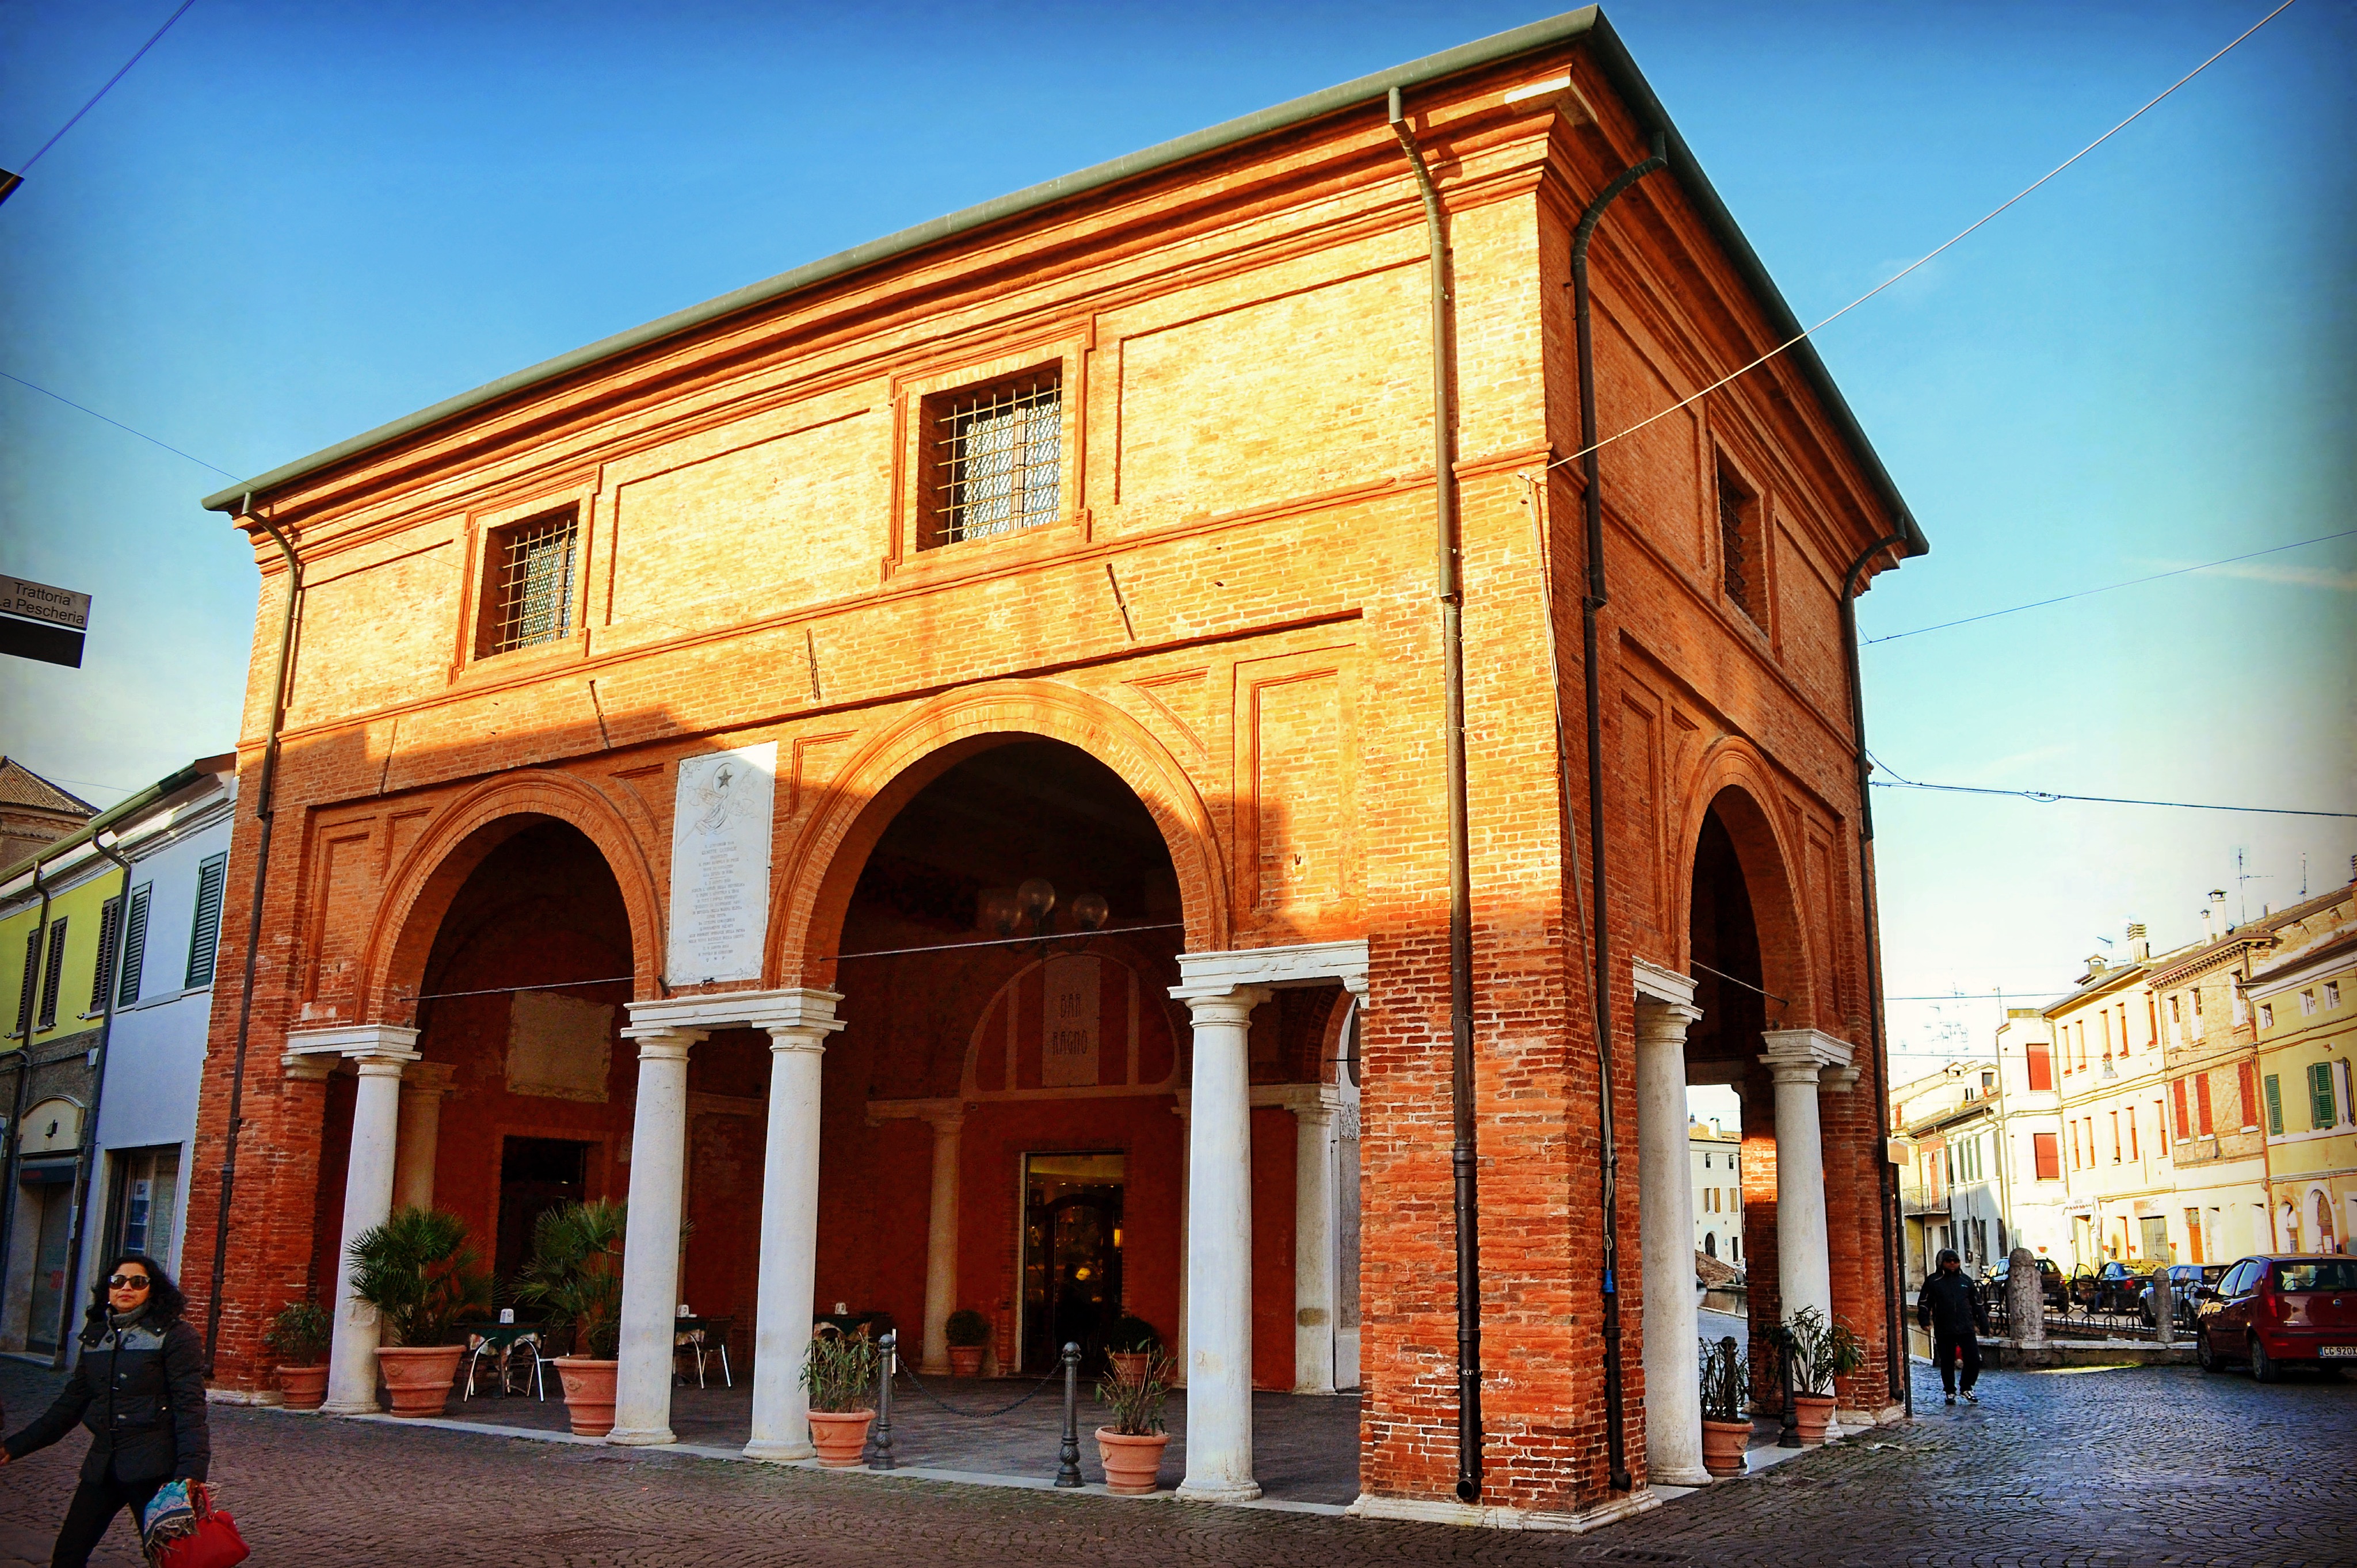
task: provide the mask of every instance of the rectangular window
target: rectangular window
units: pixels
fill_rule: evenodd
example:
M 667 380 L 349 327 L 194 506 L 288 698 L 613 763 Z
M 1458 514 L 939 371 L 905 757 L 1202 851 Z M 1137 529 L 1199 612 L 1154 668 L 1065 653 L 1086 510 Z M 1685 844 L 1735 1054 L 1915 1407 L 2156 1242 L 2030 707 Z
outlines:
M 101 1014 L 106 1007 L 110 983 L 113 977 L 122 915 L 122 900 L 120 897 L 104 901 L 102 909 L 99 942 L 87 1015 Z
M 984 387 L 971 387 L 926 401 L 928 506 L 921 546 L 928 547 L 996 535 L 1051 522 L 1060 515 L 1062 423 L 1060 366 L 1050 366 Z
M 2053 1087 L 2050 1048 L 2043 1043 L 2032 1043 L 2027 1048 L 2027 1074 L 2029 1090 L 2035 1092 L 2050 1091 Z
M 2045 1181 L 2060 1179 L 2061 1175 L 2058 1134 L 2039 1133 L 2032 1135 L 2036 1179 Z
M 2320 1130 L 2331 1127 L 2338 1122 L 2337 1101 L 2330 1064 L 2319 1062 L 2309 1067 L 2309 1090 L 2311 1100 L 2311 1124 L 2313 1129 Z
M 2275 1024 L 2273 1004 L 2262 1003 L 2259 1007 L 2259 1022 L 2261 1029 L 2271 1029 Z
M 2271 1134 L 2281 1135 L 2284 1130 L 2280 1082 L 2277 1075 L 2268 1075 L 2264 1081 L 2267 1132 Z
M 1760 544 L 1758 500 L 1722 465 L 1717 482 L 1724 586 L 1730 601 L 1755 623 L 1762 622 L 1761 575 L 1764 564 Z
M 2194 1082 L 2198 1118 L 2198 1132 L 2203 1135 L 2212 1135 L 2214 1132 L 2211 1076 L 2205 1072 L 2195 1076 Z
M 2336 1008 L 2341 1004 L 2341 989 L 2338 982 L 2328 982 L 2324 987 L 2324 1004 L 2328 1009 Z
M 2202 1017 L 2201 993 L 2198 986 L 2190 992 L 2193 1017 L 2198 1020 Z
M 2127 1112 L 2128 1156 L 2130 1160 L 2137 1160 L 2141 1158 L 2136 1112 L 2132 1106 Z
M 2238 1125 L 2244 1131 L 2255 1130 L 2259 1124 L 2255 1066 L 2252 1062 L 2238 1063 L 2239 1119 Z
M 23 1036 L 28 1034 L 38 998 L 38 983 L 43 932 L 37 925 L 27 930 L 15 1031 L 16 1036 Z
M 152 883 L 141 885 L 131 891 L 128 915 L 124 926 L 121 983 L 118 991 L 117 1007 L 126 1007 L 139 1001 L 152 887 Z
M 199 881 L 192 922 L 190 950 L 183 983 L 185 988 L 193 989 L 211 984 L 220 929 L 227 856 L 225 853 L 207 858 L 199 867 Z
M 2171 1088 L 2175 1104 L 2177 1133 L 2179 1140 L 2191 1137 L 2191 1126 L 2188 1113 L 2186 1081 L 2180 1079 L 2172 1083 Z
M 2313 1015 L 2317 1009 L 2316 993 L 2311 989 L 2301 992 L 2299 997 L 2302 1015 Z
M 59 917 L 49 927 L 42 975 L 42 989 L 37 1028 L 42 1030 L 51 1029 L 56 1026 L 69 920 Z
M 2118 1112 L 2114 1111 L 2109 1113 L 2111 1126 L 2113 1151 L 2113 1164 L 2120 1164 L 2123 1160 L 2123 1150 L 2121 1131 Z
M 487 579 L 478 656 L 503 653 L 563 639 L 571 629 L 577 536 L 577 513 L 568 509 L 491 532 L 487 542 Z

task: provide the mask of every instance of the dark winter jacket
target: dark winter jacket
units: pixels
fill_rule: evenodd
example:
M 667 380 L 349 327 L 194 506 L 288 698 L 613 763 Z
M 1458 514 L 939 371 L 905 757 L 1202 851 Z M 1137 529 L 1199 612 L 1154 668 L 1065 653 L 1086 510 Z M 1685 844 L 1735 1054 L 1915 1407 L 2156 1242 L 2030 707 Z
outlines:
M 108 1328 L 95 1346 L 86 1342 L 75 1369 L 48 1410 L 4 1444 L 12 1462 L 56 1443 L 79 1422 L 94 1438 L 80 1472 L 82 1481 L 207 1478 L 210 1454 L 200 1337 L 190 1326 L 174 1320 L 159 1332 L 143 1321 L 123 1329 Z
M 1983 1311 L 1976 1290 L 1961 1269 L 1953 1273 L 1938 1272 L 1920 1290 L 1917 1311 L 1920 1323 L 1944 1336 L 1957 1338 L 1978 1330 L 1983 1323 Z

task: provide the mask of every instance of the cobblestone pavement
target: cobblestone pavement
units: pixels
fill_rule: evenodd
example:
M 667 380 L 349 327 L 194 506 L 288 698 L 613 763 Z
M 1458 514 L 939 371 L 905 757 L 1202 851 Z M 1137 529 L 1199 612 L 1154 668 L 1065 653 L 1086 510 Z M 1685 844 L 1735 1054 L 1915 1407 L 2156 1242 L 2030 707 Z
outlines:
M 705 1564 L 1023 1563 L 1028 1568 L 1124 1561 L 1200 1564 L 1640 1564 L 1675 1568 L 1797 1564 L 2244 1565 L 2271 1568 L 2357 1562 L 2357 1382 L 2298 1375 L 2277 1386 L 2169 1368 L 1990 1375 L 1980 1408 L 1941 1406 L 1935 1383 L 1918 1376 L 1919 1420 L 1878 1430 L 1584 1536 L 1495 1531 L 807 1472 L 695 1457 L 214 1407 L 215 1477 L 264 1568 L 293 1563 L 694 1568 Z M 0 1473 L 0 1568 L 39 1563 L 70 1487 L 82 1441 L 77 1438 Z M 18 1363 L 0 1363 L 0 1396 L 19 1425 L 58 1380 Z M 135 1568 L 136 1550 L 120 1524 L 96 1562 Z

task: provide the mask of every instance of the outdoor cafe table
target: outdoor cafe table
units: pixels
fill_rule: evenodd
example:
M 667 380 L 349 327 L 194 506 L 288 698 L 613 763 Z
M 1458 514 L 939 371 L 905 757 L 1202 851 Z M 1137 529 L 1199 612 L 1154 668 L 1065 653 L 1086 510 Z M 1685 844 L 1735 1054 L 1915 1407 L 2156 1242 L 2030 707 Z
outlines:
M 537 1322 L 468 1321 L 454 1325 L 460 1331 L 483 1343 L 479 1348 L 488 1348 L 492 1354 L 500 1374 L 498 1388 L 503 1395 L 507 1391 L 507 1378 L 514 1348 L 520 1340 L 543 1334 L 546 1325 Z M 472 1365 L 479 1348 L 470 1344 L 468 1388 L 472 1387 Z

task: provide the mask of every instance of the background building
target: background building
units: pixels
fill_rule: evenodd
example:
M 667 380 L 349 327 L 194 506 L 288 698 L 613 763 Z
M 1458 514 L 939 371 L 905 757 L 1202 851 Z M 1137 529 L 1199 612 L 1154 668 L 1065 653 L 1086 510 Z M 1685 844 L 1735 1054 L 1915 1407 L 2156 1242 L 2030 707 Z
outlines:
M 0 756 L 0 866 L 13 866 L 43 846 L 72 833 L 95 814 L 97 809 L 31 771 L 12 758 Z
M 1694 1196 L 1695 1251 L 1737 1267 L 1741 1268 L 1744 1223 L 1740 1159 L 1742 1138 L 1739 1130 L 1723 1130 L 1715 1120 L 1689 1122 L 1690 1167 Z
M 2357 933 L 2352 930 L 2350 889 L 2343 889 L 2296 920 L 2277 928 L 2278 944 L 2252 976 L 2247 989 L 2255 1017 L 2257 1061 L 2266 1145 L 2268 1203 L 2278 1245 L 2294 1251 L 2357 1252 L 2357 1095 L 2352 1095 L 2352 1060 L 2357 1060 Z
M 2073 992 L 2044 1010 L 2060 1058 L 2057 1088 L 2062 1123 L 2061 1145 L 2071 1251 L 2066 1265 L 2076 1273 L 2112 1259 L 2176 1260 L 2169 1235 L 2168 1199 L 2177 1180 L 2163 1099 L 2169 1071 L 2160 1048 L 2150 980 L 2153 967 L 2143 926 L 2131 926 L 2126 963 L 2090 957 Z

